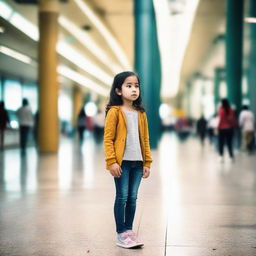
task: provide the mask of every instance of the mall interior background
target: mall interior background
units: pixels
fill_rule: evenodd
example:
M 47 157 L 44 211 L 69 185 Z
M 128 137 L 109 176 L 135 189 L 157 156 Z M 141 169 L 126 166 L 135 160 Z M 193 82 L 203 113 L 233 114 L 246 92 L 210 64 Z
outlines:
M 207 0 L 170 0 L 168 1 L 151 1 L 154 6 L 156 29 L 150 39 L 152 41 L 157 38 L 158 45 L 149 47 L 158 47 L 160 59 L 159 63 L 154 63 L 152 72 L 156 76 L 156 69 L 160 70 L 159 79 L 152 84 L 143 85 L 147 100 L 152 102 L 154 92 L 146 93 L 155 86 L 160 101 L 153 110 L 148 107 L 150 113 L 156 115 L 160 114 L 162 125 L 171 126 L 179 116 L 186 116 L 192 119 L 198 119 L 203 112 L 207 119 L 215 113 L 219 99 L 231 95 L 231 102 L 235 108 L 239 109 L 242 104 L 251 104 L 255 113 L 255 103 L 253 99 L 255 85 L 253 79 L 255 49 L 255 25 L 246 21 L 247 17 L 253 16 L 255 12 L 255 4 L 253 0 L 237 1 L 237 2 L 217 0 L 213 1 Z M 143 32 L 148 30 L 136 10 L 143 7 L 143 1 L 128 1 L 101 0 L 85 1 L 76 0 L 72 1 L 60 1 L 58 9 L 58 38 L 56 46 L 58 57 L 57 71 L 58 89 L 58 109 L 59 129 L 66 135 L 73 135 L 77 116 L 81 104 L 85 103 L 87 115 L 94 116 L 99 110 L 104 111 L 113 77 L 118 72 L 125 70 L 133 70 L 143 72 L 137 63 L 143 59 L 143 48 L 147 48 L 146 37 L 143 38 Z M 25 1 L 1 0 L 0 5 L 0 100 L 4 100 L 11 119 L 11 128 L 7 132 L 13 135 L 6 138 L 6 146 L 18 144 L 18 137 L 15 131 L 18 127 L 15 112 L 21 104 L 22 98 L 28 98 L 34 114 L 39 110 L 39 87 L 40 81 L 38 74 L 40 63 L 38 59 L 39 51 L 39 22 L 40 4 L 33 0 Z M 237 81 L 235 85 L 227 85 L 230 80 Z M 239 32 L 233 37 L 233 28 Z M 146 67 L 146 61 L 140 65 Z M 149 74 L 150 68 L 144 72 Z M 230 79 L 230 71 L 234 73 Z

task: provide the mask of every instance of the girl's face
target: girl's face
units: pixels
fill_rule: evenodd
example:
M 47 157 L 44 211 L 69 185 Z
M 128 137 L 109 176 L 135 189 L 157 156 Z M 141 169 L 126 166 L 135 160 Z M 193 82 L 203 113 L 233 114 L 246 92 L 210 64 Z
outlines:
M 138 80 L 136 76 L 131 76 L 127 77 L 121 87 L 121 90 L 117 89 L 116 88 L 116 93 L 121 96 L 123 100 L 132 101 L 132 102 L 138 99 L 139 95 L 140 95 L 140 91 L 139 84 Z

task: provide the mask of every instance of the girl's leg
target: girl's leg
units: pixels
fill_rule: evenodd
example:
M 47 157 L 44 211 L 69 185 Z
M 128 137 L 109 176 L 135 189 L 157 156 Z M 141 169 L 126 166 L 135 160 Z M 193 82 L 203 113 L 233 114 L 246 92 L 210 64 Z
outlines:
M 122 233 L 126 231 L 127 230 L 125 224 L 125 208 L 128 196 L 129 179 L 129 175 L 131 167 L 131 162 L 127 161 L 123 161 L 121 168 L 122 168 L 122 174 L 120 178 L 114 178 L 115 182 L 116 190 L 116 197 L 114 207 L 114 213 L 116 225 L 116 229 L 117 233 Z
M 143 172 L 143 162 L 141 161 L 133 161 L 133 165 L 131 171 L 130 169 L 129 188 L 128 199 L 127 201 L 125 213 L 125 225 L 127 230 L 132 230 L 132 227 L 136 209 L 136 205 L 137 195 L 142 176 Z

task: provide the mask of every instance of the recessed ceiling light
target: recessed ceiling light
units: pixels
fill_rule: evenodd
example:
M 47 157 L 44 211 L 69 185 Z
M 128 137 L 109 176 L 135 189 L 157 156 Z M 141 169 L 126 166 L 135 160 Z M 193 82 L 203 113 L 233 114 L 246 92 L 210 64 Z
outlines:
M 92 27 L 90 25 L 86 24 L 87 25 L 83 25 L 82 28 L 84 30 L 88 31 L 92 29 Z
M 256 17 L 246 17 L 244 20 L 245 22 L 250 23 L 256 23 Z

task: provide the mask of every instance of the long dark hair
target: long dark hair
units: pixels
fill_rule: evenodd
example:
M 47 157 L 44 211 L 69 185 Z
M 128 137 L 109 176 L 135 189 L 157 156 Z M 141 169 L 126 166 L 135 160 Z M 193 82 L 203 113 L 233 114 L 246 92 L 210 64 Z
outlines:
M 140 81 L 138 75 L 135 73 L 130 71 L 126 71 L 124 72 L 118 73 L 114 78 L 112 86 L 110 93 L 110 96 L 109 101 L 106 107 L 106 116 L 111 106 L 121 106 L 123 103 L 122 97 L 116 93 L 116 89 L 122 90 L 121 89 L 122 85 L 127 77 L 134 76 L 136 76 L 140 87 Z M 134 108 L 139 111 L 144 112 L 145 110 L 142 105 L 142 103 L 141 92 L 139 96 L 133 103 Z
M 223 98 L 221 102 L 222 106 L 227 114 L 229 114 L 230 109 L 230 105 L 228 99 L 225 98 L 224 100 Z

